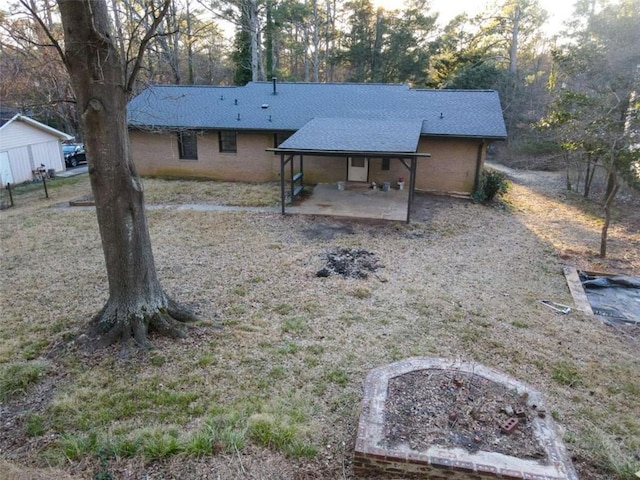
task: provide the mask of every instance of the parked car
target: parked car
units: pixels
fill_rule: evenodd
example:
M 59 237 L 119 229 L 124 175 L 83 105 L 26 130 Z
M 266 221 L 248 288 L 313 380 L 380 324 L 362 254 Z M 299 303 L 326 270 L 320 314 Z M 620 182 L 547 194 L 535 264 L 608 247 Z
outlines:
M 68 167 L 75 167 L 81 163 L 86 163 L 86 155 L 84 145 L 80 143 L 70 143 L 68 144 L 63 144 L 62 147 L 66 165 Z

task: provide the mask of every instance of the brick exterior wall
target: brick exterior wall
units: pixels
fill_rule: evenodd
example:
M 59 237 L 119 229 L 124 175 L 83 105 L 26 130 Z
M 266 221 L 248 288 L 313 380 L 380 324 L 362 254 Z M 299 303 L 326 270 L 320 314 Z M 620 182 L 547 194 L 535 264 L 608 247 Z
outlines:
M 418 159 L 418 168 L 416 182 L 416 188 L 422 190 L 455 193 L 471 193 L 474 187 L 478 155 L 478 147 L 483 144 L 478 140 L 454 139 L 440 138 L 436 139 L 423 137 L 420 141 L 418 151 L 431 153 L 431 158 Z M 487 147 L 483 145 L 481 161 L 483 165 Z
M 237 133 L 237 152 L 219 152 L 218 131 L 205 132 L 199 135 L 197 142 L 198 160 L 179 159 L 177 135 L 173 133 L 153 133 L 137 131 L 130 131 L 130 140 L 132 156 L 139 174 L 151 176 L 187 178 L 208 178 L 216 180 L 254 182 L 264 182 L 279 180 L 279 158 L 265 149 L 273 146 L 273 136 L 259 133 Z
M 280 156 L 265 150 L 274 146 L 273 133 L 253 133 L 237 132 L 237 153 L 220 153 L 217 131 L 204 132 L 198 136 L 198 160 L 179 159 L 177 135 L 173 133 L 154 133 L 131 130 L 130 135 L 131 151 L 136 168 L 141 175 L 184 178 L 209 178 L 215 180 L 257 182 L 280 181 Z M 416 189 L 447 193 L 471 193 L 474 186 L 479 146 L 483 144 L 479 140 L 421 138 L 418 151 L 431 153 L 432 158 L 418 158 Z M 304 179 L 306 184 L 329 183 L 347 180 L 347 158 L 304 156 Z M 404 178 L 408 188 L 409 170 L 397 159 L 390 160 L 389 170 L 382 170 L 383 162 L 381 158 L 369 158 L 369 182 L 390 182 L 394 187 L 399 178 Z M 487 149 L 482 145 L 482 163 Z

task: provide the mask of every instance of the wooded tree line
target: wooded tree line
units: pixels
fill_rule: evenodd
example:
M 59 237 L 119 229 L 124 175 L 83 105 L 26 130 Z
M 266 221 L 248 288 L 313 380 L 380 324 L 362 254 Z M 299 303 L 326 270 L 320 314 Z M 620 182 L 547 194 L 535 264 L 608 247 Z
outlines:
M 584 175 L 572 182 L 574 189 L 578 182 L 588 196 L 594 166 L 611 147 L 594 143 L 612 129 L 620 133 L 629 110 L 636 69 L 640 62 L 640 0 L 577 0 L 574 15 L 564 31 L 551 38 L 542 29 L 548 16 L 536 0 L 494 0 L 478 16 L 459 15 L 441 27 L 428 0 L 408 0 L 401 10 L 391 11 L 375 7 L 371 0 L 172 0 L 153 40 L 149 42 L 133 93 L 149 83 L 241 85 L 249 81 L 279 79 L 283 81 L 407 83 L 415 87 L 440 88 L 490 88 L 499 90 L 512 148 L 557 152 L 560 145 L 568 161 L 586 165 Z M 0 91 L 3 107 L 13 107 L 70 132 L 77 132 L 74 101 L 67 74 L 46 33 L 61 41 L 62 34 L 57 5 L 52 0 L 20 0 L 7 12 L 0 13 L 3 32 L 0 48 L 0 67 L 4 76 Z M 113 38 L 128 70 L 134 67 L 132 52 L 136 52 L 161 0 L 107 0 L 113 24 Z M 614 148 L 623 150 L 623 140 Z
M 403 10 L 389 11 L 375 7 L 370 0 L 172 0 L 169 10 L 158 30 L 157 41 L 149 44 L 141 82 L 188 84 L 243 84 L 248 81 L 268 80 L 275 76 L 285 81 L 406 83 L 420 87 L 494 86 L 499 71 L 516 72 L 518 67 L 531 69 L 544 49 L 540 29 L 547 15 L 534 0 L 507 0 L 487 8 L 486 12 L 475 17 L 459 16 L 443 28 L 437 25 L 437 12 L 432 11 L 427 0 L 409 0 Z M 54 0 L 23 0 L 3 14 L 2 62 L 18 75 L 24 76 L 39 65 L 46 54 L 46 40 L 40 27 L 31 17 L 9 13 L 37 12 L 45 27 L 59 39 L 61 32 Z M 122 57 L 126 58 L 149 24 L 150 0 L 109 0 L 115 29 L 114 36 Z

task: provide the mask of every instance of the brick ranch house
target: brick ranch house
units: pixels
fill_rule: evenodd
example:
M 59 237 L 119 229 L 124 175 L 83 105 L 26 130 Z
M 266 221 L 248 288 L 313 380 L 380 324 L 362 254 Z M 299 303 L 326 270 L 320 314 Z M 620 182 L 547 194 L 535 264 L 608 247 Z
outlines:
M 206 178 L 229 181 L 259 182 L 284 181 L 283 174 L 293 183 L 304 174 L 305 184 L 330 183 L 341 181 L 389 183 L 393 185 L 401 178 L 412 179 L 417 190 L 462 194 L 473 193 L 484 163 L 488 142 L 507 138 L 498 92 L 488 90 L 419 90 L 403 85 L 361 84 L 278 83 L 274 82 L 255 82 L 236 87 L 192 86 L 150 86 L 130 101 L 128 108 L 128 121 L 132 156 L 139 173 L 147 176 Z

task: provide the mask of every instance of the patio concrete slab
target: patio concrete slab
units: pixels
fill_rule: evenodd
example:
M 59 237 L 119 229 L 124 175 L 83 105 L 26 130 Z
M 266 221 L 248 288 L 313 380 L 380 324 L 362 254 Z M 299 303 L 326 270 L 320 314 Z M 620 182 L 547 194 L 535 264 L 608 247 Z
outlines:
M 287 213 L 335 216 L 358 218 L 367 218 L 400 221 L 405 221 L 407 216 L 408 194 L 408 189 L 400 190 L 393 188 L 388 191 L 383 191 L 379 188 L 375 190 L 371 189 L 368 184 L 347 182 L 344 190 L 339 190 L 336 184 L 319 184 L 312 188 L 311 193 L 301 199 L 296 200 L 293 204 L 286 207 Z

